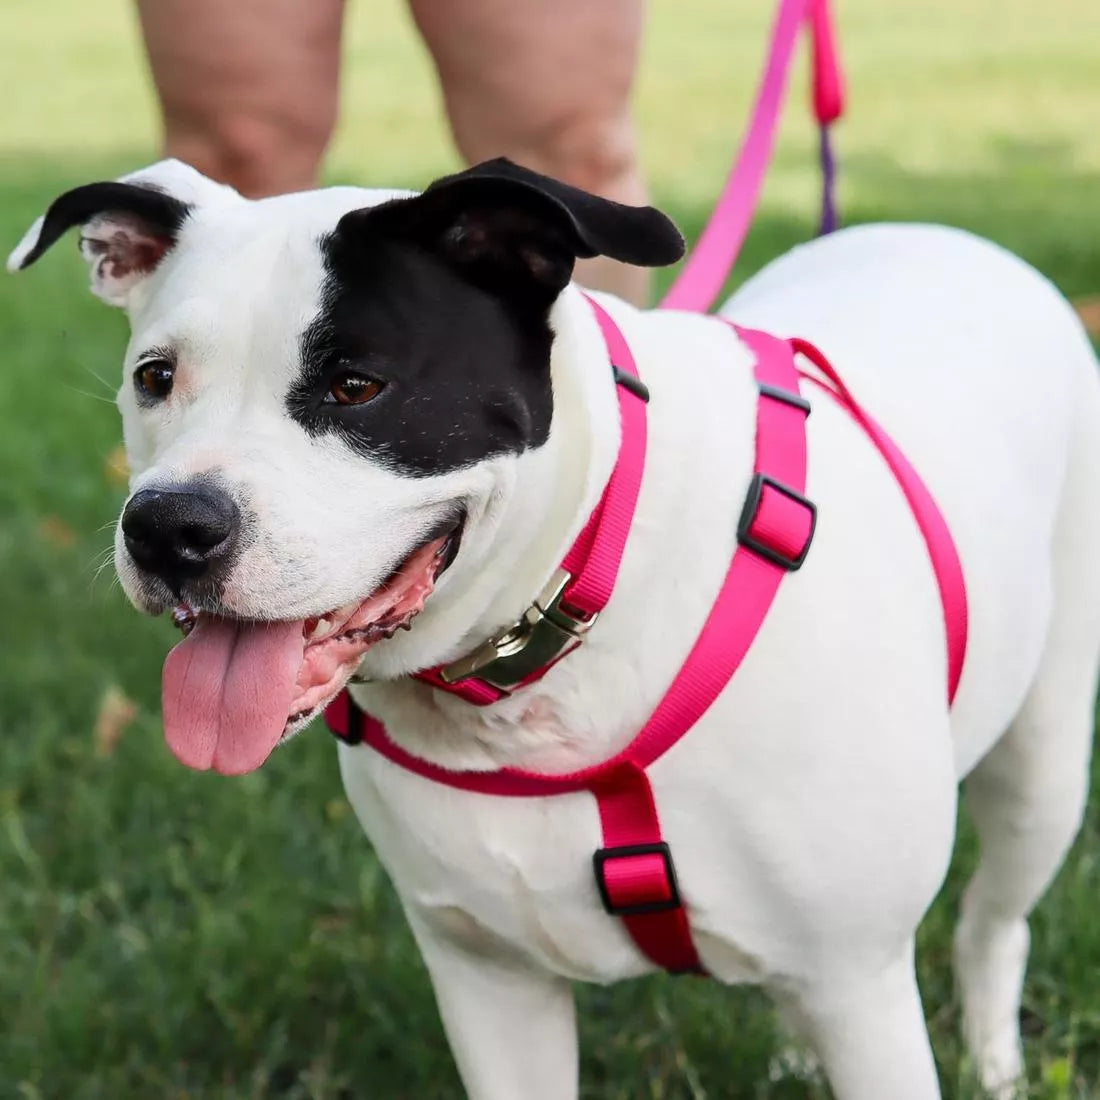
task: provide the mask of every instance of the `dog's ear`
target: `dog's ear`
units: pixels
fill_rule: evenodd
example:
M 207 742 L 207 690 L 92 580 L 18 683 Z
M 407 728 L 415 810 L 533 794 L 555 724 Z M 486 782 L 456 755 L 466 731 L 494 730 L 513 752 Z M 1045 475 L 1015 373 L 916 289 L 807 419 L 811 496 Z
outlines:
M 601 255 L 638 266 L 662 266 L 682 258 L 685 241 L 671 220 L 653 207 L 633 207 L 607 200 L 498 158 L 433 182 L 423 194 L 348 213 L 338 225 L 337 236 L 376 232 L 412 241 L 435 252 L 476 281 L 506 292 L 531 294 L 549 301 L 569 282 L 576 259 Z
M 91 290 L 109 304 L 127 306 L 133 289 L 153 270 L 176 242 L 181 228 L 195 206 L 244 200 L 231 188 L 218 184 L 180 161 L 166 160 L 115 181 L 90 183 L 65 192 L 35 221 L 8 258 L 7 269 L 14 272 L 35 263 L 70 227 L 81 225 L 80 251 L 91 267 Z

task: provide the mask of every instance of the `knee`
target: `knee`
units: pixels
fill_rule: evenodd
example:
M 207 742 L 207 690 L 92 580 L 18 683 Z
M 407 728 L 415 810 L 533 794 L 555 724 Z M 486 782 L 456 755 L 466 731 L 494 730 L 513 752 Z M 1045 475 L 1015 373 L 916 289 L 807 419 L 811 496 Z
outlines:
M 521 164 L 587 191 L 625 203 L 638 204 L 645 202 L 645 188 L 640 176 L 634 128 L 630 116 L 596 117 L 561 115 L 522 132 L 488 141 L 481 137 L 475 141 L 459 141 L 460 151 L 471 162 L 498 155 L 505 155 Z
M 270 111 L 229 108 L 202 115 L 166 115 L 166 153 L 191 164 L 208 176 L 231 185 L 243 194 L 254 197 L 310 188 L 315 185 L 318 167 L 332 133 L 336 111 L 297 115 Z
M 569 120 L 549 129 L 543 136 L 541 153 L 551 168 L 550 173 L 575 186 L 591 192 L 617 198 L 625 187 L 634 183 L 638 172 L 636 145 L 632 125 L 626 117 L 594 120 Z

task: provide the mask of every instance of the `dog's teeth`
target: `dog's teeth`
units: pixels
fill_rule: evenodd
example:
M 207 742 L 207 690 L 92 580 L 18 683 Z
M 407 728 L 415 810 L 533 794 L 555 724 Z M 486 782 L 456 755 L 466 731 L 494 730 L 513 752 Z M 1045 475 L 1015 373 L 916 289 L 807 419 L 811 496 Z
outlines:
M 308 642 L 313 642 L 323 640 L 333 633 L 335 626 L 334 622 L 328 619 L 320 619 L 307 637 Z
M 197 617 L 196 613 L 188 607 L 178 606 L 172 611 L 172 620 L 174 625 L 186 636 L 192 631 L 196 623 Z

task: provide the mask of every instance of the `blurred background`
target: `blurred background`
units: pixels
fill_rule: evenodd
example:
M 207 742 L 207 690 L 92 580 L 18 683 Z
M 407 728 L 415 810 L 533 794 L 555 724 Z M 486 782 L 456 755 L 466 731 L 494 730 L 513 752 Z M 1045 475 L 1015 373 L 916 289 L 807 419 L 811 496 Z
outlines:
M 342 796 L 330 737 L 318 726 L 244 780 L 187 773 L 166 752 L 158 723 L 160 664 L 175 636 L 166 623 L 143 620 L 124 603 L 109 563 L 111 528 L 126 485 L 113 397 L 125 338 L 125 319 L 85 292 L 85 270 L 71 243 L 0 292 L 0 1098 L 298 1098 L 402 1100 L 461 1097 L 421 964 L 390 889 Z M 1100 331 L 1100 5 L 1085 0 L 838 0 L 837 13 L 849 84 L 849 112 L 837 129 L 843 220 L 932 220 L 973 228 L 1044 269 Z M 53 197 L 70 186 L 127 172 L 158 158 L 159 122 L 132 9 L 122 0 L 4 0 L 0 10 L 0 240 L 5 254 Z M 610 990 L 580 991 L 585 1098 L 825 1098 L 824 1085 L 780 1057 L 773 1014 L 759 993 L 658 978 Z M 705 220 L 738 142 L 764 56 L 773 5 L 762 0 L 653 0 L 636 96 L 644 162 L 655 200 L 693 237 Z M 358 0 L 347 13 L 341 118 L 325 181 L 417 188 L 459 165 L 443 122 L 433 70 L 398 0 Z M 1081 840 L 1037 915 L 1024 1019 L 1033 1096 L 1056 1100 L 1100 1097 L 1100 831 L 1096 797 Z M 799 64 L 767 188 L 734 281 L 813 233 L 819 194 L 804 63 Z M 946 1098 L 977 1097 L 957 1036 L 958 1014 L 948 964 L 957 885 L 974 852 L 966 822 L 949 885 L 922 927 L 921 978 Z

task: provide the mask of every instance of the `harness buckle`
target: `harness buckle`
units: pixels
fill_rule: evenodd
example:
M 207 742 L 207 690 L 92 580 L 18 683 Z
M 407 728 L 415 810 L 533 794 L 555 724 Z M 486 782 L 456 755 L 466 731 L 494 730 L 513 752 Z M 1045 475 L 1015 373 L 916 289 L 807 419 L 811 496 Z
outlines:
M 810 402 L 798 392 L 789 390 L 766 383 L 757 381 L 757 386 L 761 395 L 799 410 L 808 417 L 813 409 Z
M 681 901 L 671 853 L 667 842 L 602 848 L 593 855 L 595 878 L 605 910 L 610 914 L 618 917 L 660 912 L 680 908 Z
M 507 693 L 551 665 L 581 644 L 585 635 L 598 618 L 597 613 L 584 618 L 563 603 L 565 590 L 573 578 L 566 570 L 558 569 L 518 623 L 489 639 L 470 654 L 442 668 L 439 674 L 444 683 L 452 684 L 476 675 L 480 679 Z
M 816 506 L 807 497 L 776 479 L 757 472 L 751 480 L 737 528 L 738 542 L 758 555 L 788 571 L 797 571 L 806 559 L 814 534 L 816 522 Z

